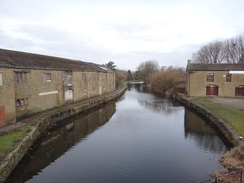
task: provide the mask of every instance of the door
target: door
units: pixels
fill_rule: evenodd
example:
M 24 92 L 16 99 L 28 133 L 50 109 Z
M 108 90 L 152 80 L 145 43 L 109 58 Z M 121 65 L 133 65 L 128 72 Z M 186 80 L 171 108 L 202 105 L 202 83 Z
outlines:
M 72 102 L 73 100 L 73 90 L 66 90 L 65 93 L 65 102 Z
M 0 106 L 0 127 L 4 125 L 5 119 L 5 117 L 4 106 Z
M 206 95 L 217 96 L 218 96 L 218 86 L 216 85 L 208 85 L 206 88 Z
M 244 85 L 239 85 L 241 86 L 237 86 L 235 89 L 235 96 L 244 96 Z

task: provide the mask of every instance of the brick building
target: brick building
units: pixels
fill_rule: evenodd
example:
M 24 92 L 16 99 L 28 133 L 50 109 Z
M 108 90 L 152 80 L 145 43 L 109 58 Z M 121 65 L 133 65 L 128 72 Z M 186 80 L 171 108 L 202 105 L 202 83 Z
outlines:
M 239 96 L 244 96 L 244 64 L 204 64 L 188 63 L 187 70 L 187 85 L 186 89 L 189 96 L 226 96 L 230 97 Z
M 15 122 L 17 118 L 25 116 L 71 102 L 74 102 L 95 96 L 101 95 L 115 90 L 115 73 L 96 64 L 80 61 L 42 55 L 21 52 L 8 50 L 0 49 L 0 127 L 10 122 Z

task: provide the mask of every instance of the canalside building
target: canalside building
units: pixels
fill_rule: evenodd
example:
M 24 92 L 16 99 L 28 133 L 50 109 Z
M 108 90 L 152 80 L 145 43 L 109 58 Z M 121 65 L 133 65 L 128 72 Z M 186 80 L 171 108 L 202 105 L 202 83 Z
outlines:
M 188 62 L 187 71 L 187 85 L 186 89 L 189 96 L 210 96 L 233 97 L 244 96 L 244 64 L 202 64 L 192 63 Z
M 96 64 L 81 61 L 55 57 L 29 53 L 0 49 L 0 127 L 5 125 L 11 122 L 15 122 L 17 118 L 23 117 L 35 113 L 68 103 L 78 101 L 111 92 L 115 90 L 115 74 L 110 70 L 104 68 Z

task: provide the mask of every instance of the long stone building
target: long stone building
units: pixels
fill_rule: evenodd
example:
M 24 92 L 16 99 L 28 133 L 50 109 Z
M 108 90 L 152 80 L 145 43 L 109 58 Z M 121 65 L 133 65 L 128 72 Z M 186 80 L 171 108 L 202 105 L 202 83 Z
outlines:
M 229 97 L 244 96 L 244 64 L 204 64 L 190 63 L 189 61 L 187 68 L 187 88 L 186 88 L 188 96 L 225 96 Z
M 0 127 L 6 125 L 7 123 L 14 122 L 19 118 L 35 113 L 68 103 L 78 101 L 111 92 L 115 90 L 115 75 L 112 71 L 95 64 L 81 61 L 42 55 L 15 51 L 0 49 Z

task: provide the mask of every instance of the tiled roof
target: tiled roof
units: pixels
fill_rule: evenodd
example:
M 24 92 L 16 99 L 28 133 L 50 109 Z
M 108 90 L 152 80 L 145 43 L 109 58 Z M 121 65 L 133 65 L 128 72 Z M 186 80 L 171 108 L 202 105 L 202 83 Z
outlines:
M 244 64 L 201 64 L 191 63 L 193 64 L 188 64 L 187 69 L 189 71 L 231 71 L 229 70 L 234 71 L 244 71 Z
M 52 70 L 70 70 L 74 71 L 95 72 L 109 72 L 104 69 L 102 69 L 96 64 L 81 61 L 62 58 L 50 56 L 36 54 L 23 52 L 15 51 L 10 50 L 0 49 L 0 67 L 5 68 L 26 69 L 31 69 Z

